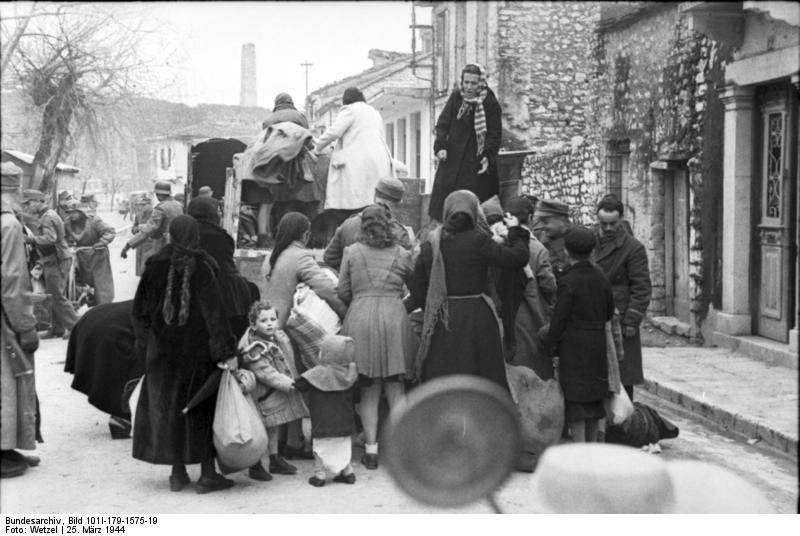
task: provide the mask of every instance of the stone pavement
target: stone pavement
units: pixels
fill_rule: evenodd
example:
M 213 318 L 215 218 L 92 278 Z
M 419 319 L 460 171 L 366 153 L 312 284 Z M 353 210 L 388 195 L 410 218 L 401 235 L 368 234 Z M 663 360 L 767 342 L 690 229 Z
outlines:
M 798 369 L 772 365 L 726 349 L 684 346 L 680 347 L 647 347 L 643 349 L 644 389 L 681 406 L 701 417 L 706 418 L 752 444 L 765 445 L 797 460 L 798 449 Z

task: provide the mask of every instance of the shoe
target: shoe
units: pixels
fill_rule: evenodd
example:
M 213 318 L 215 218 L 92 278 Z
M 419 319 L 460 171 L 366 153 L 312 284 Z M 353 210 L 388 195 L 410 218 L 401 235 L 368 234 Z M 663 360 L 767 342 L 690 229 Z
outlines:
M 269 472 L 275 474 L 289 475 L 293 475 L 297 473 L 297 468 L 287 462 L 284 458 L 278 456 L 273 459 L 271 457 L 269 468 Z
M 365 453 L 361 458 L 361 462 L 367 469 L 374 470 L 378 468 L 378 454 L 369 454 Z
M 301 447 L 293 447 L 287 444 L 283 449 L 282 456 L 287 459 L 298 459 L 313 460 L 314 458 L 313 452 L 309 450 L 308 451 Z
M 10 478 L 20 476 L 26 472 L 28 468 L 28 464 L 26 462 L 18 460 L 10 459 L 6 456 L 4 454 L 0 460 L 0 478 Z
M 201 476 L 196 485 L 196 490 L 198 494 L 204 494 L 216 491 L 228 489 L 234 485 L 234 481 L 226 478 L 220 474 L 216 474 L 212 477 Z
M 9 460 L 26 464 L 29 467 L 34 467 L 40 464 L 41 460 L 38 456 L 30 455 L 25 455 L 15 450 L 3 451 L 3 457 Z
M 351 473 L 347 475 L 339 474 L 332 478 L 333 482 L 349 484 L 354 484 L 356 480 L 356 477 L 354 473 Z
M 308 481 L 312 486 L 316 487 L 320 487 L 324 486 L 326 482 L 324 479 L 320 479 L 315 476 L 311 476 Z
M 188 474 L 184 473 L 182 474 L 174 474 L 170 475 L 169 480 L 170 486 L 170 490 L 174 492 L 178 492 L 185 488 L 190 482 Z
M 249 468 L 248 474 L 250 478 L 259 481 L 272 481 L 273 477 L 263 466 L 260 462 L 255 465 Z
M 111 416 L 108 423 L 110 433 L 113 439 L 127 439 L 131 437 L 132 426 L 130 421 L 126 419 L 114 416 Z

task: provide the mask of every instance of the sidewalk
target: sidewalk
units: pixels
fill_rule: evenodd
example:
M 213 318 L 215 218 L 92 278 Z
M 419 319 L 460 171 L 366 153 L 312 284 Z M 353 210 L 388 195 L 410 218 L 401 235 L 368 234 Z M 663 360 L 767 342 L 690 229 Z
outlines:
M 796 459 L 798 455 L 798 370 L 780 366 L 772 366 L 726 348 L 678 347 L 643 347 L 644 389 L 683 407 L 695 414 L 706 418 L 730 432 L 743 436 L 748 442 L 756 440 Z

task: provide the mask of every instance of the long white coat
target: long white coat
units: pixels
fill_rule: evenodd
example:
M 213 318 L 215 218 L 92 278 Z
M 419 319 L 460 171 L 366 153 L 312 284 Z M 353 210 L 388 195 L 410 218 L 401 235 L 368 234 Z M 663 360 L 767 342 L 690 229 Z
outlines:
M 317 142 L 316 151 L 319 152 L 332 142 L 337 141 L 331 157 L 328 178 L 324 209 L 355 209 L 362 208 L 373 203 L 374 189 L 380 179 L 389 175 L 392 171 L 391 157 L 385 141 L 383 121 L 379 112 L 364 102 L 357 102 L 342 106 L 336 118 Z

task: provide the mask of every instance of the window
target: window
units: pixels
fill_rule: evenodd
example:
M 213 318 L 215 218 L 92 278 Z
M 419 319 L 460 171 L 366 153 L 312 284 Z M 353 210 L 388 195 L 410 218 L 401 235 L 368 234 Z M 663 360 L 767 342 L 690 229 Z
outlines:
M 449 88 L 449 30 L 447 16 L 447 10 L 436 13 L 434 32 L 434 46 L 435 56 L 434 60 L 436 72 L 436 87 L 439 92 L 446 92 Z
M 411 130 L 413 133 L 413 148 L 411 153 L 412 167 L 410 174 L 411 177 L 421 177 L 421 112 L 417 112 L 411 116 Z
M 627 182 L 628 164 L 630 151 L 629 144 L 629 140 L 613 140 L 608 143 L 606 155 L 606 186 L 607 192 L 615 195 L 618 199 L 624 203 L 626 202 L 625 193 Z
M 407 163 L 406 151 L 407 141 L 407 122 L 405 118 L 403 118 L 398 120 L 397 125 L 397 154 L 396 158 L 402 162 Z
M 386 138 L 386 142 L 391 154 L 394 159 L 395 156 L 395 149 L 394 142 L 395 138 L 394 133 L 394 123 L 386 123 L 385 126 Z
M 467 62 L 466 53 L 466 10 L 467 6 L 466 2 L 458 2 L 454 5 L 456 10 L 455 17 L 455 57 L 454 74 L 459 73 Z M 456 77 L 450 77 L 451 81 Z
M 486 67 L 488 60 L 488 30 L 489 2 L 478 2 L 477 7 L 477 25 L 475 37 L 476 39 L 476 58 L 477 62 Z
M 160 166 L 163 170 L 167 170 L 171 167 L 172 151 L 170 147 L 166 148 L 162 147 L 159 154 L 160 158 Z

